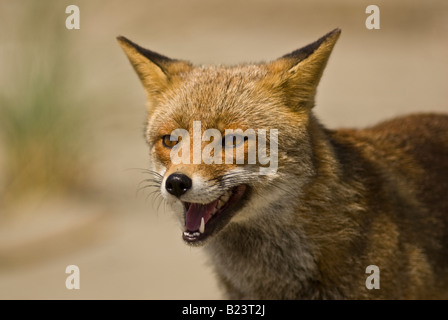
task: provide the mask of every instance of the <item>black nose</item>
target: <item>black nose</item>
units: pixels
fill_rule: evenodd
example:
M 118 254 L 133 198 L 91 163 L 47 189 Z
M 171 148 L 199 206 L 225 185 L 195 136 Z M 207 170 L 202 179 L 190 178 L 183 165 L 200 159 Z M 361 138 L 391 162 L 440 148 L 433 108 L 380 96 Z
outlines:
M 172 173 L 167 179 L 165 185 L 166 190 L 171 194 L 177 197 L 179 197 L 184 194 L 190 189 L 192 185 L 192 181 L 189 177 L 184 174 Z

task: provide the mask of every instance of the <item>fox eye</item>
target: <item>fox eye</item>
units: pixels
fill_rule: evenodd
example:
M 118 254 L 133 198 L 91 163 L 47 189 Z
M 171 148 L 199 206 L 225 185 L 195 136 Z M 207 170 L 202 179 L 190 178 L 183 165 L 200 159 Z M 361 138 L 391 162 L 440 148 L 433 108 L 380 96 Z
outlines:
M 168 148 L 172 148 L 179 142 L 175 140 L 171 140 L 171 135 L 164 135 L 162 138 L 162 143 L 164 147 Z
M 222 146 L 225 148 L 234 148 L 238 147 L 248 140 L 248 137 L 246 136 L 241 135 L 237 134 L 228 134 L 222 138 Z

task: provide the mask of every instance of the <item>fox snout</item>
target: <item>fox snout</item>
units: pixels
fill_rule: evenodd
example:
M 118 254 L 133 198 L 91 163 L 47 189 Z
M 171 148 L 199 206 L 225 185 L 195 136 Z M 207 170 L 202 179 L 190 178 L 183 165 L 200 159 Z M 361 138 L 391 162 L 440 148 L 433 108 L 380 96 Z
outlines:
M 229 223 L 233 215 L 243 206 L 249 192 L 245 192 L 250 188 L 247 184 L 243 184 L 239 181 L 232 180 L 232 174 L 228 173 L 221 176 L 207 177 L 196 172 L 191 172 L 186 169 L 176 168 L 176 171 L 167 172 L 160 186 L 163 196 L 168 200 L 177 203 L 181 208 L 178 213 L 183 229 L 183 238 L 187 243 L 196 245 L 203 244 L 206 239 L 215 234 Z

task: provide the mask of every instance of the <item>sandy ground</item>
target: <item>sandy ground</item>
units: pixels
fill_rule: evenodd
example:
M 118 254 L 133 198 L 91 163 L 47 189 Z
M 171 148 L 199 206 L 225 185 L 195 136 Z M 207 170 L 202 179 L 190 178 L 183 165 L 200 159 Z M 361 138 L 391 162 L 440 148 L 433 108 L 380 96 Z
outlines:
M 142 138 L 142 126 L 145 114 L 143 89 L 115 40 L 116 35 L 124 35 L 144 46 L 171 57 L 189 60 L 196 64 L 231 64 L 274 59 L 311 42 L 336 27 L 342 28 L 342 35 L 330 60 L 319 89 L 315 113 L 328 127 L 370 125 L 382 119 L 411 112 L 424 111 L 448 111 L 448 4 L 445 0 L 412 2 L 408 1 L 375 1 L 381 11 L 381 30 L 367 30 L 364 24 L 367 3 L 353 0 L 335 1 L 294 1 L 283 0 L 241 1 L 169 0 L 165 1 L 57 1 L 52 9 L 51 19 L 61 19 L 61 28 L 65 28 L 65 6 L 77 3 L 81 12 L 81 30 L 64 31 L 71 42 L 70 58 L 79 68 L 83 79 L 73 93 L 78 97 L 82 95 L 89 110 L 89 141 L 92 150 L 87 156 L 91 165 L 85 178 L 92 185 L 85 197 L 48 194 L 38 194 L 0 214 L 0 299 L 218 299 L 222 297 L 202 249 L 186 247 L 182 242 L 180 230 L 167 209 L 145 193 L 135 194 L 138 184 L 145 176 L 129 168 L 148 168 L 147 147 Z M 25 7 L 12 0 L 0 0 L 0 29 L 13 28 Z M 80 268 L 81 290 L 68 290 L 65 286 L 67 265 L 76 265 Z M 9 63 L 0 60 L 0 66 Z

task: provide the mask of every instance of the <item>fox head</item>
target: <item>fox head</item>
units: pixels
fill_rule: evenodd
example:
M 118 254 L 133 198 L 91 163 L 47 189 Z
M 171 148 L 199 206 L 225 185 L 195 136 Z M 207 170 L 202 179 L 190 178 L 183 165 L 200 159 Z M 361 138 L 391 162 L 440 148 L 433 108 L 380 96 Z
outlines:
M 162 196 L 170 204 L 177 215 L 183 231 L 183 239 L 190 244 L 203 244 L 207 240 L 226 232 L 226 228 L 233 224 L 253 223 L 276 214 L 286 199 L 298 197 L 305 184 L 316 175 L 313 152 L 316 143 L 310 128 L 313 124 L 311 110 L 314 105 L 316 89 L 333 48 L 340 34 L 340 30 L 336 29 L 310 44 L 269 63 L 239 65 L 234 67 L 214 66 L 194 66 L 189 62 L 173 59 L 143 48 L 123 37 L 117 37 L 118 41 L 142 82 L 148 101 L 148 114 L 146 136 L 149 145 L 155 180 Z

